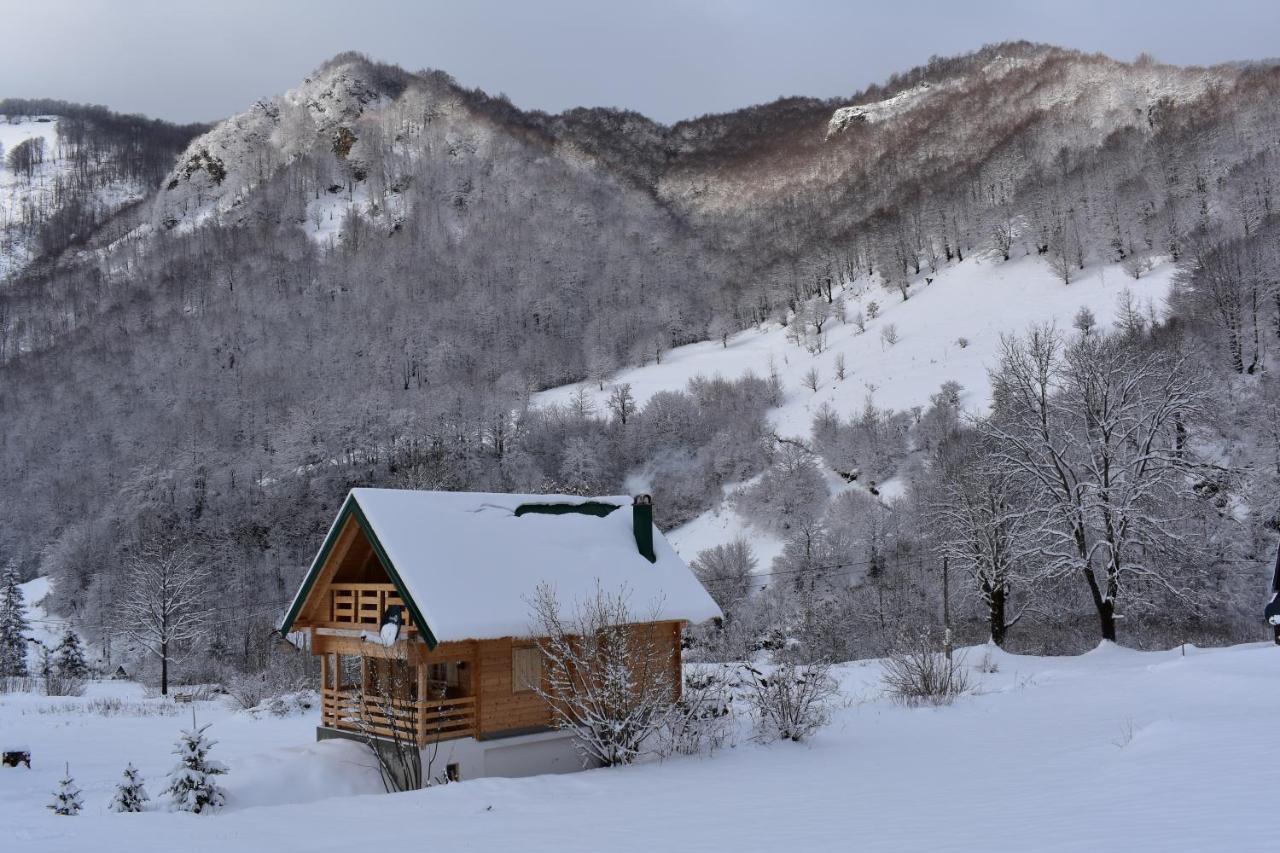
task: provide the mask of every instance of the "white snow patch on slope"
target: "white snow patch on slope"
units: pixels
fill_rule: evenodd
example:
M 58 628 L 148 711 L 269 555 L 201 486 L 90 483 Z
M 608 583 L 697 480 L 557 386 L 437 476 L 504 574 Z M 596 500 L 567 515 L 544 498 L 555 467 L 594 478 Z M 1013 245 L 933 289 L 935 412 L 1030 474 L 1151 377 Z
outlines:
M 869 396 L 877 407 L 904 410 L 927 403 L 945 381 L 955 381 L 964 386 L 963 404 L 971 410 L 984 411 L 991 401 L 987 371 L 998 355 L 1002 333 L 1021 333 L 1033 324 L 1051 321 L 1066 329 L 1081 306 L 1089 306 L 1103 328 L 1111 326 L 1117 315 L 1117 300 L 1127 287 L 1141 303 L 1163 310 L 1176 267 L 1163 263 L 1135 282 L 1117 266 L 1090 267 L 1069 285 L 1063 285 L 1043 262 L 1030 257 L 999 264 L 975 257 L 940 271 L 928 286 L 919 278 L 904 303 L 897 293 L 856 281 L 844 292 L 848 319 L 874 302 L 882 309 L 879 317 L 866 323 L 866 333 L 859 333 L 852 323 L 827 323 L 827 348 L 816 356 L 786 339 L 786 329 L 774 322 L 730 336 L 727 348 L 713 340 L 672 349 L 660 363 L 621 371 L 610 379 L 604 390 L 589 382 L 551 389 L 535 395 L 534 405 L 566 404 L 582 388 L 602 412 L 613 384 L 629 383 L 640 406 L 659 391 L 684 389 L 691 377 L 717 375 L 734 380 L 749 373 L 765 378 L 775 368 L 784 388 L 784 403 L 769 414 L 776 429 L 786 436 L 807 436 L 814 415 L 824 402 L 844 416 L 860 412 Z M 801 385 L 804 375 L 813 366 L 821 379 L 816 393 Z M 893 346 L 882 343 L 881 332 L 889 323 L 896 327 L 900 340 Z M 846 359 L 846 380 L 836 381 L 835 361 L 840 354 Z
M 73 167 L 71 161 L 64 156 L 57 135 L 58 116 L 8 116 L 0 115 L 0 148 L 5 156 L 0 156 L 0 282 L 17 274 L 34 258 L 38 250 L 34 240 L 17 235 L 16 226 L 27 220 L 48 217 L 55 209 L 59 198 L 58 183 L 68 177 Z M 145 196 L 147 188 L 137 182 L 113 181 L 97 189 L 88 200 L 88 204 L 103 212 L 114 211 Z M 44 140 L 44 162 L 34 169 L 30 179 L 9 169 L 6 155 L 25 140 L 39 138 Z
M 25 635 L 50 649 L 55 648 L 60 641 L 67 627 L 67 622 L 49 611 L 43 603 L 51 591 L 51 580 L 46 577 L 38 577 L 20 585 L 26 608 L 26 615 L 29 625 Z M 28 644 L 28 671 L 33 674 L 40 672 L 40 660 L 39 647 L 34 644 Z
M 1064 286 L 1043 261 L 1031 256 L 1000 263 L 973 256 L 962 263 L 942 269 L 927 286 L 922 275 L 912 286 L 909 299 L 863 280 L 845 288 L 847 319 L 876 302 L 882 311 L 860 334 L 852 322 L 826 324 L 827 349 L 815 356 L 786 338 L 787 330 L 775 322 L 738 333 L 724 347 L 716 340 L 674 348 L 659 363 L 620 371 L 602 390 L 590 382 L 547 390 L 535 396 L 534 405 L 565 404 L 582 388 L 602 412 L 612 384 L 629 383 L 640 406 L 659 391 L 684 389 L 691 378 L 701 375 L 735 379 L 749 373 L 764 377 L 776 370 L 783 386 L 783 403 L 768 414 L 774 428 L 783 436 L 808 438 L 813 417 L 824 403 L 845 417 L 861 412 L 869 398 L 877 407 L 904 410 L 926 405 L 945 381 L 963 385 L 962 406 L 978 414 L 990 407 L 989 369 L 997 361 L 1002 335 L 1022 332 L 1032 325 L 1050 321 L 1067 330 L 1080 306 L 1089 306 L 1103 329 L 1115 322 L 1120 294 L 1128 288 L 1140 302 L 1162 313 L 1176 267 L 1163 263 L 1135 282 L 1117 265 L 1092 267 Z M 670 542 L 687 562 L 702 550 L 746 534 L 765 571 L 783 546 L 780 539 L 753 528 L 727 505 L 722 505 L 667 533 Z M 882 499 L 891 500 L 902 495 L 905 483 L 890 481 L 881 490 Z M 802 385 L 804 374 L 813 366 L 821 378 L 817 393 Z M 881 340 L 881 331 L 890 323 L 896 327 L 900 341 L 891 347 Z M 841 354 L 846 362 L 846 380 L 837 382 L 835 364 Z
M 828 126 L 828 136 L 842 131 L 854 123 L 874 123 L 884 120 L 916 105 L 932 88 L 929 83 L 923 82 L 881 101 L 839 108 L 834 112 Z

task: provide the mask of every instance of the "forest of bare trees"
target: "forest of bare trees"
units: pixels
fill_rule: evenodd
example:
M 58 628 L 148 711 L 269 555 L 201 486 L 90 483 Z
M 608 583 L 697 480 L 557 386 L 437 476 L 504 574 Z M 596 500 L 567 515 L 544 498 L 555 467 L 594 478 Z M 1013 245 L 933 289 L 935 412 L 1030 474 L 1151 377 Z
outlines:
M 329 132 L 281 104 L 256 107 L 287 142 L 235 163 L 195 146 L 175 164 L 179 130 L 124 163 L 155 190 L 150 203 L 73 233 L 88 251 L 38 265 L 0 292 L 0 486 L 6 497 L 0 559 L 56 578 L 57 605 L 100 641 L 121 630 L 108 615 L 137 596 L 132 557 L 156 539 L 200 542 L 199 560 L 218 567 L 202 585 L 200 630 L 175 639 L 190 677 L 270 666 L 273 625 L 340 500 L 352 485 L 616 494 L 637 471 L 652 482 L 659 523 L 670 528 L 721 502 L 726 485 L 760 477 L 732 500 L 738 512 L 786 540 L 784 554 L 745 579 L 754 557 L 744 545 L 696 561 L 728 619 L 694 639 L 709 657 L 769 648 L 800 660 L 842 659 L 889 650 L 903 632 L 937 625 L 947 595 L 962 638 L 1042 651 L 1081 650 L 1103 638 L 1145 644 L 1254 638 L 1258 567 L 1275 543 L 1280 485 L 1280 394 L 1273 355 L 1280 343 L 1280 277 L 1271 184 L 1277 179 L 1280 73 L 1274 66 L 1180 69 L 1013 43 L 941 60 L 841 102 L 795 99 L 664 127 L 631 114 L 589 109 L 548 117 L 457 86 L 440 72 L 415 75 L 345 56 L 316 73 L 345 73 L 373 107 Z M 799 351 L 818 351 L 847 281 L 879 281 L 884 301 L 910 299 L 910 284 L 977 253 L 994 263 L 1033 256 L 1069 287 L 1089 264 L 1110 263 L 1139 279 L 1157 258 L 1180 263 L 1168 315 L 1148 317 L 1132 307 L 1122 328 L 1012 328 L 992 375 L 996 407 L 977 421 L 960 411 L 953 386 L 918 413 L 868 409 L 852 420 L 820 411 L 803 443 L 780 441 L 765 420 L 780 391 L 770 377 L 698 381 L 638 404 L 621 388 L 603 411 L 582 395 L 567 407 L 530 408 L 532 392 L 663 359 L 670 348 L 773 319 L 791 323 Z M 834 107 L 879 100 L 924 82 L 935 95 L 899 119 L 826 134 Z M 77 152 L 122 145 L 137 124 L 69 123 Z M 862 489 L 828 499 L 822 468 L 860 485 L 905 476 L 907 496 L 891 504 Z M 333 198 L 350 200 L 332 239 L 317 239 Z M 1175 91 L 1135 107 L 1133 91 Z

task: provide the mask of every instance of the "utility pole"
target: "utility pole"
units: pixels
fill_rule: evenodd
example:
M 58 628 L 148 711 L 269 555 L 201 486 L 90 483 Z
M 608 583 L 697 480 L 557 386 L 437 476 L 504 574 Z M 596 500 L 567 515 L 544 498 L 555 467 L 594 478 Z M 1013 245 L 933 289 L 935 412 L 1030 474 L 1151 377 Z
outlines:
M 952 628 L 949 601 L 949 557 L 944 554 L 942 565 L 943 595 L 943 613 L 944 629 L 943 650 L 948 663 L 952 662 L 953 651 Z

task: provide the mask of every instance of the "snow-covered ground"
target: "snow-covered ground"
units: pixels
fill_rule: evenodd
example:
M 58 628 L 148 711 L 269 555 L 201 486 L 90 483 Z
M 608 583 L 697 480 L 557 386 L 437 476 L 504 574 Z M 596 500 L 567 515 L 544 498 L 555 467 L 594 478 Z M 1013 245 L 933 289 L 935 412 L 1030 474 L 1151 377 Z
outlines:
M 928 277 L 918 276 L 905 303 L 898 293 L 865 281 L 852 282 L 844 291 L 846 323 L 834 318 L 825 325 L 826 348 L 816 356 L 787 338 L 787 330 L 775 322 L 731 336 L 726 347 L 716 340 L 674 348 L 659 363 L 625 370 L 610 378 L 603 392 L 592 382 L 551 389 L 534 397 L 535 406 L 567 402 L 583 388 L 602 412 L 612 384 L 629 383 L 640 405 L 658 391 L 683 389 L 691 378 L 699 375 L 735 378 L 751 373 L 764 377 L 776 371 L 784 390 L 782 405 L 770 411 L 770 420 L 780 435 L 808 438 L 813 417 L 824 403 L 845 417 L 860 412 L 869 398 L 877 407 L 902 410 L 925 405 L 946 381 L 963 385 L 962 405 L 976 413 L 990 407 L 989 368 L 997 361 L 1003 333 L 1021 333 L 1033 324 L 1052 321 L 1067 330 L 1080 307 L 1088 305 L 1102 328 L 1109 328 L 1116 318 L 1120 295 L 1128 288 L 1138 303 L 1162 313 L 1176 267 L 1165 262 L 1135 281 L 1116 265 L 1091 267 L 1065 286 L 1041 258 L 1026 257 L 1004 262 L 972 257 Z M 746 533 L 764 571 L 783 545 L 775 536 L 751 528 L 733 510 L 722 504 L 666 535 L 686 561 L 704 549 Z M 879 317 L 866 320 L 866 331 L 860 333 L 851 320 L 860 310 L 865 316 L 872 301 L 880 307 Z M 816 393 L 803 384 L 806 371 L 816 369 L 820 380 Z M 897 329 L 898 343 L 891 345 L 882 341 L 882 330 L 891 324 Z M 837 381 L 836 362 L 845 359 L 846 379 Z M 892 497 L 892 487 L 881 494 Z
M 134 684 L 102 683 L 78 699 L 0 695 L 0 738 L 28 743 L 33 752 L 33 770 L 0 768 L 0 819 L 7 849 L 23 851 L 344 851 L 414 847 L 454 851 L 811 851 L 886 850 L 1189 851 L 1267 849 L 1280 756 L 1280 648 L 1259 644 L 1222 649 L 1139 652 L 1109 646 L 1073 659 L 993 654 L 997 673 L 974 672 L 979 691 L 946 708 L 902 708 L 880 695 L 878 662 L 847 663 L 837 671 L 849 703 L 811 743 L 758 745 L 746 739 L 715 755 L 559 776 L 474 780 L 415 793 L 384 795 L 360 746 L 341 742 L 312 743 L 317 714 L 260 720 L 213 702 L 196 703 L 196 712 L 218 742 L 212 754 L 230 765 L 228 808 L 216 815 L 107 813 L 112 786 L 127 761 L 140 767 L 154 800 L 172 761 L 167 749 L 191 712 L 145 698 Z M 84 792 L 85 811 L 78 817 L 57 817 L 43 808 L 66 761 Z M 125 699 L 136 715 L 103 716 L 83 706 L 107 695 Z M 976 664 L 986 652 L 975 648 L 967 660 Z

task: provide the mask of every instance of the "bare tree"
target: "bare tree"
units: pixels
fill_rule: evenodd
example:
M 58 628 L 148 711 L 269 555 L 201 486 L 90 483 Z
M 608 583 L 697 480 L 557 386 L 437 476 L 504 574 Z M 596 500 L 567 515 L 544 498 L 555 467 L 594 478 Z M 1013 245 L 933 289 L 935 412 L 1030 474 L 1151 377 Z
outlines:
M 633 763 L 649 746 L 664 726 L 678 693 L 670 640 L 657 635 L 663 628 L 644 624 L 655 621 L 657 605 L 645 614 L 637 614 L 631 608 L 627 589 L 611 592 L 599 586 L 593 595 L 574 603 L 572 611 L 564 611 L 552 587 L 540 585 L 532 602 L 532 632 L 536 637 L 545 662 L 545 676 L 535 691 L 550 705 L 559 727 L 575 732 L 577 744 L 585 762 L 610 766 Z
M 1019 479 L 1030 495 L 1033 509 L 1044 515 L 1042 556 L 1057 575 L 1081 577 L 1096 608 L 1102 639 L 1115 641 L 1118 603 L 1123 599 L 1133 606 L 1152 606 L 1160 595 L 1194 606 L 1199 601 L 1194 587 L 1179 570 L 1194 563 L 1198 544 L 1175 521 L 1178 499 L 1185 497 L 1198 466 L 1176 433 L 1204 415 L 1205 391 L 1194 364 L 1184 352 L 1145 351 L 1140 343 L 1117 336 L 1085 335 L 1067 347 L 1052 326 L 1033 329 L 1025 339 L 1005 338 L 1000 368 L 992 375 L 996 409 L 982 429 L 993 442 L 995 460 Z
M 1017 479 L 1010 467 L 998 465 L 979 447 L 970 452 L 956 454 L 954 458 L 940 460 L 942 489 L 929 508 L 942 555 L 964 571 L 969 579 L 971 593 L 980 600 L 987 616 L 989 635 L 994 644 L 1003 647 L 1007 632 L 1029 611 L 1030 596 L 1041 579 L 1038 551 L 1041 541 L 1039 516 L 1019 500 Z M 1011 613 L 1015 591 L 1023 596 L 1020 609 Z
M 139 543 L 128 556 L 127 591 L 121 608 L 124 633 L 159 660 L 161 669 L 161 695 L 167 695 L 170 663 L 205 635 L 208 610 L 205 600 L 213 567 L 202 559 L 201 550 L 192 543 L 174 541 L 164 537 L 153 537 Z
M 699 553 L 691 563 L 691 567 L 701 582 L 727 615 L 731 614 L 737 607 L 749 597 L 752 585 L 752 576 L 758 562 L 750 545 L 745 538 L 739 537 L 728 543 L 714 546 Z
M 636 403 L 629 383 L 621 383 L 612 387 L 606 405 L 611 414 L 620 424 L 625 425 L 635 412 L 636 408 Z

